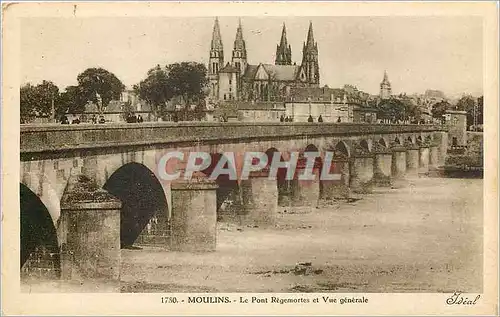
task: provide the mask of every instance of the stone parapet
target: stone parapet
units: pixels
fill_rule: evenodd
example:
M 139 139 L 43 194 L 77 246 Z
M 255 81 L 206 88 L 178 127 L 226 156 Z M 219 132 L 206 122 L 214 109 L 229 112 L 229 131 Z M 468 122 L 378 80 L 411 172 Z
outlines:
M 446 131 L 445 126 L 431 125 L 395 125 L 352 123 L 280 123 L 258 122 L 254 123 L 240 122 L 223 123 L 215 122 L 185 122 L 181 123 L 159 122 L 132 124 L 120 123 L 97 125 L 88 124 L 72 125 L 21 125 L 20 151 L 22 160 L 28 160 L 31 153 L 62 151 L 80 149 L 94 149 L 167 144 L 173 143 L 206 142 L 242 141 L 284 139 L 293 139 L 299 137 L 358 135 L 389 134 Z

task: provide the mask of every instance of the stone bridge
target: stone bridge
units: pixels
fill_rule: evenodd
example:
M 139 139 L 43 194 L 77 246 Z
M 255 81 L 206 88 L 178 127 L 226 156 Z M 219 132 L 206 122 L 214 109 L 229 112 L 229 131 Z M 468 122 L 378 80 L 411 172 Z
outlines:
M 373 186 L 394 186 L 406 178 L 428 173 L 432 169 L 444 165 L 448 142 L 447 132 L 443 126 L 427 125 L 396 125 L 340 123 L 235 123 L 159 123 L 92 125 L 59 125 L 21 126 L 20 150 L 21 232 L 21 266 L 27 261 L 37 244 L 45 244 L 52 253 L 61 252 L 61 274 L 65 275 L 64 258 L 71 254 L 80 276 L 108 276 L 114 278 L 119 277 L 119 249 L 137 243 L 166 245 L 173 250 L 185 251 L 216 250 L 216 221 L 221 218 L 241 224 L 273 225 L 278 205 L 316 207 L 319 201 L 348 198 L 352 195 L 368 193 Z M 166 182 L 159 177 L 158 162 L 163 154 L 173 150 L 184 152 L 211 152 L 214 164 L 227 152 L 242 153 L 256 151 L 271 154 L 278 151 L 283 161 L 290 159 L 290 152 L 319 152 L 321 156 L 315 165 L 315 175 L 321 168 L 327 151 L 334 153 L 330 172 L 335 172 L 342 175 L 340 180 L 284 180 L 279 172 L 278 179 L 268 179 L 265 171 L 251 173 L 249 180 L 233 181 L 221 177 L 212 182 L 201 176 L 189 181 Z

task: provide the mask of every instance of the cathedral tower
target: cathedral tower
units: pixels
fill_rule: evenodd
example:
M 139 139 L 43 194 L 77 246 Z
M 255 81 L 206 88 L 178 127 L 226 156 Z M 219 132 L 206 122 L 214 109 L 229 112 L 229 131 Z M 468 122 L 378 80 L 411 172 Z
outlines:
M 239 75 L 243 74 L 246 68 L 247 64 L 247 57 L 246 46 L 245 42 L 243 38 L 243 33 L 240 19 L 239 22 L 234 43 L 234 47 L 232 52 L 232 56 L 231 65 L 239 70 Z
M 220 32 L 219 21 L 216 17 L 213 29 L 211 44 L 209 61 L 208 70 L 208 75 L 209 83 L 211 91 L 211 97 L 218 98 L 217 94 L 218 92 L 218 76 L 219 70 L 224 67 L 224 57 L 223 46 Z
M 314 40 L 312 22 L 310 22 L 306 43 L 304 43 L 303 50 L 303 57 L 301 67 L 301 79 L 304 81 L 303 76 L 305 76 L 306 81 L 310 86 L 315 87 L 319 87 L 319 74 L 318 53 L 318 49 L 317 44 Z
M 284 22 L 282 31 L 281 40 L 279 45 L 277 45 L 276 54 L 275 64 L 278 65 L 290 65 L 292 64 L 291 51 L 291 46 L 287 43 L 286 32 L 286 28 Z
M 387 73 L 388 72 L 384 71 L 384 75 L 383 80 L 380 85 L 380 98 L 383 99 L 388 99 L 392 95 L 392 91 L 390 82 L 389 82 Z

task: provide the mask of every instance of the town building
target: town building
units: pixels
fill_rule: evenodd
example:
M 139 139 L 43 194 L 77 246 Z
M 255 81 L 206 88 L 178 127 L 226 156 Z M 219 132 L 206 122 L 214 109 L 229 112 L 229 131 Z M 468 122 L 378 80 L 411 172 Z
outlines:
M 466 111 L 452 110 L 446 110 L 445 115 L 445 123 L 448 129 L 448 145 L 450 148 L 457 147 L 465 147 L 467 144 L 467 115 Z
M 377 116 L 378 110 L 375 108 L 367 107 L 356 104 L 353 108 L 353 113 L 352 122 L 359 123 L 377 123 Z
M 318 122 L 320 115 L 323 122 L 353 122 L 353 110 L 357 100 L 351 99 L 343 89 L 331 88 L 325 86 L 320 88 L 304 87 L 297 87 L 292 89 L 289 100 L 285 102 L 286 116 L 290 118 L 292 122 L 307 122 L 311 115 L 314 122 Z
M 129 115 L 138 116 L 140 115 L 144 121 L 156 121 L 156 117 L 150 105 L 137 99 L 137 102 L 134 104 L 117 100 L 110 101 L 109 104 L 100 111 L 98 106 L 94 103 L 90 102 L 85 105 L 85 110 L 81 115 L 77 114 L 72 116 L 77 116 L 82 123 L 87 122 L 91 122 L 94 117 L 98 120 L 102 116 L 106 122 L 115 122 L 113 123 L 127 122 L 127 118 Z
M 267 102 L 279 101 L 283 102 L 288 100 L 292 88 L 301 87 L 319 87 L 319 81 L 318 46 L 314 39 L 312 22 L 310 23 L 306 41 L 303 45 L 301 65 L 292 62 L 292 52 L 286 36 L 286 25 L 283 26 L 280 42 L 276 49 L 275 64 L 249 64 L 248 59 L 246 45 L 243 34 L 243 29 L 240 20 L 237 30 L 232 52 L 231 62 L 225 63 L 223 46 L 218 19 L 216 17 L 214 25 L 210 49 L 208 72 L 210 91 L 209 99 L 213 102 L 242 101 Z

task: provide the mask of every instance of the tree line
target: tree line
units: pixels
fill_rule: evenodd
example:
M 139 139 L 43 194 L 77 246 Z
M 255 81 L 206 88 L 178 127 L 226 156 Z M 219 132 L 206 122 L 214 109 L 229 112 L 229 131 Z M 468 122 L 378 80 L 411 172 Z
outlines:
M 116 75 L 102 68 L 88 68 L 77 76 L 77 85 L 67 87 L 62 91 L 51 81 L 43 80 L 39 85 L 26 84 L 20 87 L 20 109 L 21 123 L 27 123 L 36 117 L 50 117 L 54 115 L 56 120 L 68 113 L 73 114 L 80 114 L 85 111 L 85 107 L 90 101 L 98 106 L 98 112 L 102 113 L 112 100 L 118 100 L 125 89 L 125 86 Z M 200 118 L 204 106 L 204 98 L 208 92 L 206 89 L 208 81 L 206 75 L 207 71 L 205 65 L 193 62 L 183 62 L 168 65 L 164 67 L 156 66 L 149 70 L 145 79 L 133 87 L 134 92 L 143 100 L 150 104 L 155 116 L 162 117 L 170 110 L 175 109 L 168 109 L 168 102 L 175 98 L 182 107 L 179 112 L 182 117 L 177 119 L 183 120 L 187 118 Z M 132 114 L 133 108 L 127 103 L 124 110 Z M 190 105 L 195 105 L 194 109 Z
M 405 95 L 399 95 L 386 99 L 370 101 L 369 105 L 377 110 L 377 119 L 386 120 L 393 122 L 401 122 L 418 123 L 422 122 L 423 113 L 421 108 L 409 97 Z M 472 126 L 474 122 L 478 125 L 483 125 L 483 96 L 476 99 L 468 94 L 459 99 L 457 103 L 453 105 L 448 101 L 444 100 L 434 103 L 431 107 L 431 116 L 439 120 L 443 120 L 446 110 L 458 110 L 467 112 L 467 126 Z

